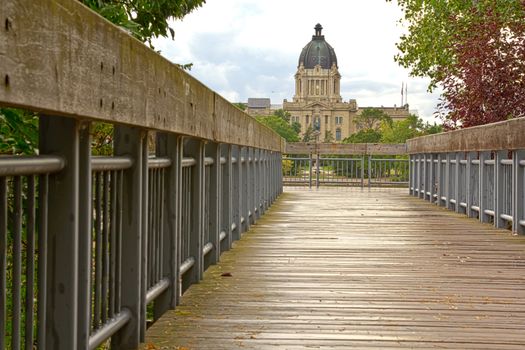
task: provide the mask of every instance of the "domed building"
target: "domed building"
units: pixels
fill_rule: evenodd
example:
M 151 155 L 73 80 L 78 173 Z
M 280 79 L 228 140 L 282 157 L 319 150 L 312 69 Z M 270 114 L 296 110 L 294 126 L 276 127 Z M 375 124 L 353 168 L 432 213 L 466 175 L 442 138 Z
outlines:
M 291 122 L 300 122 L 303 135 L 309 127 L 320 132 L 319 141 L 329 140 L 339 142 L 357 131 L 353 119 L 361 112 L 355 99 L 351 99 L 347 102 L 343 101 L 340 92 L 340 76 L 337 58 L 334 48 L 327 42 L 322 34 L 322 26 L 317 24 L 311 40 L 301 51 L 295 76 L 295 92 L 292 102 L 283 101 L 283 109 L 291 114 Z M 396 120 L 404 119 L 409 116 L 408 104 L 401 108 L 395 107 L 372 107 L 382 110 Z

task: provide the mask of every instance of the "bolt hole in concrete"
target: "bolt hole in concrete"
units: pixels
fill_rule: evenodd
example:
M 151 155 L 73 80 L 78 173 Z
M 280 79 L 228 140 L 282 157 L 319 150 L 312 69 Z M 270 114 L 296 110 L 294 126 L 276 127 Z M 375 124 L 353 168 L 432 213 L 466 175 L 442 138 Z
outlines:
M 9 31 L 11 27 L 11 23 L 8 17 L 7 19 L 6 17 L 5 22 L 5 30 L 8 31 Z
M 6 74 L 5 76 L 4 83 L 7 88 L 10 84 L 10 79 L 9 75 Z

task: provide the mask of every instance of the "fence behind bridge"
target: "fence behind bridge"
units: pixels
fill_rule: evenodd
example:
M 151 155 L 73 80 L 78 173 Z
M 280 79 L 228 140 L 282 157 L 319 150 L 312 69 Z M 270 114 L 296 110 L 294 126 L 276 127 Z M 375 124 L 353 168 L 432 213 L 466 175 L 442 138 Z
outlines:
M 409 173 L 408 158 L 405 144 L 326 144 L 304 143 L 288 143 L 286 149 L 286 155 L 283 159 L 283 180 L 285 185 L 314 187 L 327 186 L 354 186 L 359 187 L 396 186 L 401 187 L 408 186 Z
M 76 1 L 68 0 L 1 0 L 3 28 L 0 32 L 0 106 L 39 112 L 39 156 L 0 156 L 0 349 L 93 349 L 110 340 L 112 349 L 135 349 L 144 336 L 146 326 L 167 310 L 175 307 L 182 292 L 202 278 L 203 271 L 211 264 L 265 212 L 281 191 L 281 154 L 285 143 L 278 135 L 232 105 L 162 57 Z M 111 124 L 111 157 L 92 156 L 90 129 L 94 121 Z

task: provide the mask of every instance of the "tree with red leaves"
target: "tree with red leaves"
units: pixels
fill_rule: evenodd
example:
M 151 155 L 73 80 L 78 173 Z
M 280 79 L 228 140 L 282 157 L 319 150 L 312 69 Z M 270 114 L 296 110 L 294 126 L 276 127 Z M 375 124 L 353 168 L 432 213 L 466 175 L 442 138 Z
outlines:
M 440 85 L 444 90 L 439 108 L 439 113 L 447 129 L 473 126 L 525 115 L 525 0 L 396 0 L 405 13 L 401 22 L 408 25 L 408 34 L 402 36 L 397 46 L 400 52 L 395 58 L 398 63 L 411 71 L 412 76 L 430 77 L 429 91 Z
M 447 129 L 455 129 L 459 127 L 468 127 L 506 120 L 510 118 L 525 116 L 525 21 L 522 17 L 513 21 L 504 20 L 492 5 L 485 8 L 476 7 L 472 9 L 471 21 L 467 26 L 460 28 L 453 36 L 451 49 L 455 57 L 454 63 L 447 67 L 442 67 L 440 74 L 443 78 L 441 82 L 444 90 L 442 97 L 443 101 L 440 105 L 440 115 Z

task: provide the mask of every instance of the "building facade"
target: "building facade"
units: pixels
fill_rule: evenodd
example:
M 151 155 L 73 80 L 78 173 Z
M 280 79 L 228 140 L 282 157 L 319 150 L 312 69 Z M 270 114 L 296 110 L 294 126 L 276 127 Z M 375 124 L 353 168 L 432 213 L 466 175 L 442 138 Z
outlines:
M 317 24 L 311 41 L 303 48 L 299 58 L 297 72 L 295 76 L 295 93 L 291 102 L 284 100 L 283 109 L 291 114 L 291 122 L 300 122 L 302 135 L 310 128 L 319 132 L 319 141 L 323 141 L 328 138 L 335 142 L 339 142 L 357 131 L 354 119 L 363 109 L 359 108 L 355 99 L 343 101 L 340 92 L 340 84 L 341 76 L 339 72 L 337 59 L 334 48 L 328 44 L 322 34 L 322 26 Z M 402 107 L 373 107 L 381 110 L 389 115 L 394 121 L 403 119 L 409 116 L 408 104 Z

